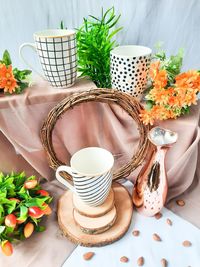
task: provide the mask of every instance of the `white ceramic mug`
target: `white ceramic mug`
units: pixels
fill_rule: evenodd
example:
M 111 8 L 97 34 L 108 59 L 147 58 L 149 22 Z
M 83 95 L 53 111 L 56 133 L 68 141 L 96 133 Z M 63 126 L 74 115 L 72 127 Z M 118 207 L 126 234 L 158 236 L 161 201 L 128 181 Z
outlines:
M 121 91 L 126 92 L 130 94 L 139 99 L 141 98 L 143 92 L 146 87 L 148 72 L 151 59 L 151 55 L 152 51 L 150 48 L 142 46 L 130 45 L 124 46 L 119 46 L 115 48 L 111 51 L 111 73 L 112 87 Z
M 98 206 L 102 204 L 106 199 L 110 191 L 111 186 L 112 182 L 112 170 L 114 162 L 114 157 L 110 152 L 105 149 L 98 147 L 87 147 L 76 152 L 72 157 L 70 161 L 70 166 L 60 166 L 56 171 L 56 177 L 58 181 L 59 181 L 71 190 L 86 204 L 90 206 Z M 73 178 L 73 185 L 72 185 L 62 177 L 59 173 L 63 171 L 69 173 Z
M 34 37 L 35 43 L 25 43 L 20 46 L 19 51 L 20 58 L 32 69 L 37 73 L 38 73 L 30 64 L 24 57 L 22 52 L 25 47 L 30 47 L 36 51 L 39 57 L 40 61 L 44 74 L 46 78 L 50 83 L 54 87 L 69 87 L 73 85 L 76 79 L 77 75 L 77 68 L 76 35 L 74 30 L 58 29 L 53 30 L 46 30 L 34 33 Z

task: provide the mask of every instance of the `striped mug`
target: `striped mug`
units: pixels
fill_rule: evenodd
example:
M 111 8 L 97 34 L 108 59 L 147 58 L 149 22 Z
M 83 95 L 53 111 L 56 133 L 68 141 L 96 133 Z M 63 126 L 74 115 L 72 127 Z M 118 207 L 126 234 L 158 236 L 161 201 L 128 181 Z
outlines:
M 76 152 L 72 157 L 70 161 L 70 166 L 59 166 L 56 172 L 56 179 L 70 189 L 73 193 L 77 194 L 80 199 L 86 204 L 90 206 L 98 206 L 102 204 L 106 199 L 110 191 L 111 186 L 112 182 L 112 172 L 114 161 L 114 157 L 110 152 L 105 149 L 98 147 L 87 147 Z M 60 176 L 60 172 L 64 171 L 71 175 L 73 179 L 73 185 Z

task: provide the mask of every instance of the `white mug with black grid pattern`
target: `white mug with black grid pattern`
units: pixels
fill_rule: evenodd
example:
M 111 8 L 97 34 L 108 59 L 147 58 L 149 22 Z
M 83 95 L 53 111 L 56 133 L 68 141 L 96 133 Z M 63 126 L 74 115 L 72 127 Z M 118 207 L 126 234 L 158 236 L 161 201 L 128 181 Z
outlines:
M 105 149 L 98 147 L 88 147 L 80 150 L 75 153 L 72 157 L 70 161 L 70 166 L 60 165 L 56 171 L 56 179 L 63 184 L 79 197 L 84 203 L 90 206 L 97 206 L 101 205 L 105 201 L 109 194 L 111 188 L 113 175 L 112 171 L 114 162 L 114 157 L 110 152 Z M 63 178 L 60 174 L 60 172 L 67 172 L 72 176 L 73 180 L 73 185 Z
M 151 59 L 151 55 L 152 51 L 150 48 L 142 46 L 130 45 L 124 46 L 119 46 L 115 48 L 111 51 L 111 75 L 112 87 L 119 90 L 130 94 L 138 99 L 141 99 L 143 92 L 146 87 L 149 67 Z
M 46 78 L 50 83 L 54 87 L 62 87 L 64 88 L 72 86 L 75 82 L 77 75 L 77 60 L 76 39 L 76 35 L 74 30 L 62 29 L 57 29 L 53 30 L 46 30 L 34 33 L 34 37 L 35 43 L 25 43 L 20 46 L 19 53 L 21 59 L 31 68 L 37 73 L 38 73 L 30 64 L 24 57 L 22 53 L 24 47 L 30 47 L 37 51 L 44 74 Z

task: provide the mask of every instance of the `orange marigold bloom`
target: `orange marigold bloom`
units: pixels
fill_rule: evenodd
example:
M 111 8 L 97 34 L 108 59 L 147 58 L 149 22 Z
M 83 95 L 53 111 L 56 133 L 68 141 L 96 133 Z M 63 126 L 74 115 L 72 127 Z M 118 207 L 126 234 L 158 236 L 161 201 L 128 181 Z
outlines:
M 153 87 L 160 88 L 164 88 L 167 84 L 167 74 L 166 70 L 160 70 L 156 76 L 156 77 L 153 84 L 155 86 Z
M 193 70 L 190 70 L 190 71 L 182 73 L 176 76 L 175 80 L 176 80 L 175 86 L 179 87 L 192 88 L 198 90 L 199 93 L 200 91 L 200 75 L 197 71 Z
M 150 124 L 151 125 L 155 124 L 154 123 L 154 117 L 151 111 L 152 110 L 142 110 L 140 114 L 140 118 L 142 122 L 146 125 Z
M 196 105 L 197 103 L 197 95 L 195 91 L 188 91 L 186 95 L 185 96 L 185 105 L 191 106 L 192 104 Z
M 149 74 L 150 78 L 154 81 L 159 71 L 160 63 L 160 61 L 155 61 L 150 64 Z

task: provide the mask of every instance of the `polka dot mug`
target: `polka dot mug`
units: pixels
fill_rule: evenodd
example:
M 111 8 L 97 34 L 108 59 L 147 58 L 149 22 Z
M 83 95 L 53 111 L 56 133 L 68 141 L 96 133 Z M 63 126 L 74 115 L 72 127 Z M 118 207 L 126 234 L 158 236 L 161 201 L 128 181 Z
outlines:
M 112 87 L 119 90 L 130 94 L 139 99 L 141 99 L 143 92 L 146 87 L 149 68 L 151 57 L 152 50 L 148 47 L 132 45 L 127 45 L 125 46 L 119 46 L 115 48 L 111 52 L 111 71 Z

